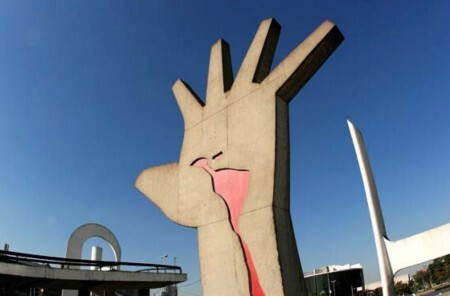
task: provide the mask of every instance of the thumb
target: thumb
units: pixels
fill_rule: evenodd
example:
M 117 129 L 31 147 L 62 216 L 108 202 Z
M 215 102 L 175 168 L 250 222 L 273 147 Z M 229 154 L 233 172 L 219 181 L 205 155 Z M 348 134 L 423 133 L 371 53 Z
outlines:
M 169 164 L 148 168 L 141 172 L 135 182 L 135 187 L 160 208 L 165 215 L 170 219 L 177 222 L 178 218 L 177 212 L 178 186 L 178 163 L 169 163 Z

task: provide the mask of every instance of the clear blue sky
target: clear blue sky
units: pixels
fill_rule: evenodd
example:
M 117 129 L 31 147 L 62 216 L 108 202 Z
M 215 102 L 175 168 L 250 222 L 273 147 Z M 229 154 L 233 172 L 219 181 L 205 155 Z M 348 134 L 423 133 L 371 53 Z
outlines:
M 0 243 L 9 242 L 12 250 L 64 257 L 67 239 L 75 228 L 87 222 L 101 223 L 111 229 L 121 242 L 124 260 L 158 262 L 163 254 L 173 256 L 189 275 L 188 284 L 199 279 L 196 231 L 172 223 L 133 187 L 134 180 L 145 167 L 178 160 L 183 133 L 183 122 L 170 88 L 178 77 L 183 78 L 204 98 L 210 47 L 221 36 L 231 45 L 233 68 L 237 69 L 261 20 L 274 16 L 283 27 L 275 60 L 275 65 L 326 18 L 334 21 L 347 38 L 290 105 L 291 135 L 291 212 L 304 271 L 330 264 L 362 263 L 368 283 L 379 278 L 373 236 L 359 170 L 346 123 L 348 116 L 364 133 L 376 179 L 389 235 L 394 240 L 450 222 L 450 17 L 450 1 L 272 1 L 136 1 L 55 1 L 0 1 Z M 181 289 L 180 295 L 201 295 L 200 287 L 198 283 Z

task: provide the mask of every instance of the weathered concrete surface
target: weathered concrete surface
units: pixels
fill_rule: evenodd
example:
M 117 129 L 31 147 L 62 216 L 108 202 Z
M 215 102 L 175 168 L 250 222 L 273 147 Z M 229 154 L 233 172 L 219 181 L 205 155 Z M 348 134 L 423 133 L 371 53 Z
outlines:
M 344 38 L 333 23 L 326 21 L 319 27 L 271 72 L 271 65 L 281 27 L 273 18 L 262 22 L 233 82 L 229 46 L 225 41 L 220 40 L 212 46 L 205 105 L 187 84 L 179 79 L 172 88 L 185 122 L 185 133 L 179 162 L 144 170 L 136 181 L 136 187 L 158 206 L 172 220 L 182 225 L 198 228 L 199 250 L 203 290 L 204 295 L 247 295 L 251 294 L 249 272 L 242 244 L 236 234 L 232 231 L 229 219 L 229 210 L 223 199 L 214 192 L 211 177 L 202 169 L 190 165 L 200 158 L 207 158 L 212 169 L 224 169 L 247 170 L 250 174 L 249 188 L 239 220 L 242 241 L 248 245 L 265 295 L 306 295 L 302 272 L 291 221 L 289 206 L 289 146 L 288 103 L 333 52 Z
M 412 266 L 440 257 L 444 256 L 450 253 L 450 223 L 435 228 L 400 240 L 394 241 L 389 240 L 386 230 L 383 215 L 378 196 L 376 185 L 364 141 L 361 133 L 352 122 L 348 120 L 348 124 L 355 150 L 362 177 L 372 225 L 375 241 L 380 271 L 383 294 L 390 296 L 395 296 L 394 283 L 394 277 L 395 273 L 402 269 Z

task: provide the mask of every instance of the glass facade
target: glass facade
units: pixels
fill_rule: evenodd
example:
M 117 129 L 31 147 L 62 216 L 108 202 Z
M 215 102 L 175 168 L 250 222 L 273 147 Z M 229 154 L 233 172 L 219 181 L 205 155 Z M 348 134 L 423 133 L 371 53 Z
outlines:
M 339 270 L 337 271 L 325 272 L 308 276 L 305 276 L 305 280 L 309 295 L 312 296 L 355 296 L 364 295 L 364 277 L 362 268 L 352 268 L 354 269 Z

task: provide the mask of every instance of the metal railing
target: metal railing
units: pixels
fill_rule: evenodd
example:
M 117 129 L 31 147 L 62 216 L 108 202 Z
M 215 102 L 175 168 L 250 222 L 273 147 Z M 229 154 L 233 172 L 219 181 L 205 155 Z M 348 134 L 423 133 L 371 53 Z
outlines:
M 51 268 L 67 269 L 71 269 L 72 266 L 83 267 L 96 267 L 96 270 L 103 270 L 107 267 L 109 271 L 118 271 L 120 266 L 120 271 L 135 272 L 169 273 L 182 273 L 181 267 L 173 265 L 168 265 L 147 263 L 127 262 L 105 261 L 101 261 L 55 257 L 24 253 L 15 252 L 0 250 L 0 262 L 19 264 L 31 266 L 35 266 Z M 140 268 L 136 270 L 122 270 L 122 267 L 129 267 Z

